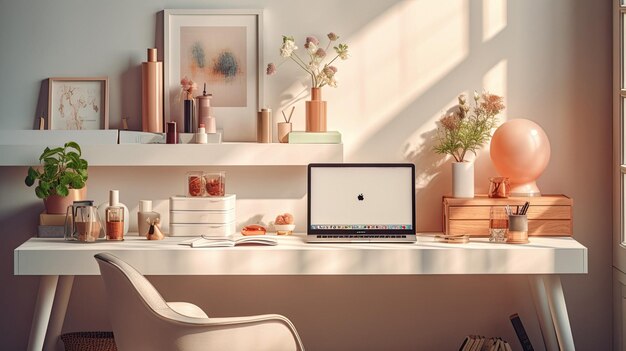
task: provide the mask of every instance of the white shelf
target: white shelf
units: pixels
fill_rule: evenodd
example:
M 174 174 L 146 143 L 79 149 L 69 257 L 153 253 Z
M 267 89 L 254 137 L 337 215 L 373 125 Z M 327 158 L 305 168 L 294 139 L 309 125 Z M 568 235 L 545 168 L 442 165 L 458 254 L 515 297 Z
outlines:
M 343 161 L 343 144 L 288 144 L 270 143 L 266 144 L 249 142 L 248 143 L 196 144 L 178 144 L 174 145 L 158 144 L 133 144 L 87 145 L 81 146 L 83 157 L 88 161 L 90 166 L 242 166 L 300 166 L 318 162 L 327 162 L 331 163 Z M 32 166 L 39 165 L 38 159 L 45 146 L 39 145 L 0 145 L 0 166 Z

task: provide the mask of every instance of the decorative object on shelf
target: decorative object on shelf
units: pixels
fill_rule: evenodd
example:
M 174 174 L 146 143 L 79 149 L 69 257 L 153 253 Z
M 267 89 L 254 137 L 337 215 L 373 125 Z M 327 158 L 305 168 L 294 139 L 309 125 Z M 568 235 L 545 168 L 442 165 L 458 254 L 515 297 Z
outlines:
M 533 121 L 522 119 L 514 119 L 502 124 L 494 133 L 490 148 L 490 153 L 492 161 L 499 174 L 509 178 L 511 183 L 510 196 L 542 196 L 536 184 L 536 180 L 542 173 L 549 163 L 551 151 L 549 139 L 541 127 Z
M 248 225 L 242 228 L 241 233 L 241 234 L 245 236 L 258 235 L 265 235 L 266 233 L 266 228 L 260 225 L 254 224 L 252 225 Z
M 111 190 L 109 194 L 109 201 L 108 205 L 105 209 L 105 231 L 107 240 L 116 241 L 120 241 L 124 240 L 124 236 L 128 229 L 125 230 L 126 223 L 128 222 L 128 211 L 127 207 L 119 202 L 119 190 Z
M 327 127 L 327 102 L 322 100 L 321 88 L 325 86 L 337 87 L 337 82 L 335 78 L 337 71 L 336 66 L 332 65 L 338 58 L 345 60 L 349 57 L 347 44 L 338 43 L 333 48 L 335 52 L 335 56 L 326 63 L 322 64 L 331 45 L 336 42 L 340 37 L 332 32 L 327 34 L 328 42 L 324 49 L 320 46 L 320 42 L 315 36 L 308 36 L 305 41 L 304 46 L 308 57 L 302 58 L 295 52 L 298 48 L 293 37 L 289 36 L 283 36 L 283 41 L 280 51 L 280 55 L 286 59 L 277 65 L 273 63 L 269 63 L 265 71 L 269 75 L 275 74 L 278 66 L 285 62 L 288 58 L 292 60 L 301 68 L 307 72 L 311 79 L 311 100 L 306 102 L 306 132 L 325 132 Z
M 263 108 L 258 112 L 257 117 L 257 143 L 271 143 L 272 139 L 271 130 L 271 119 L 272 121 L 271 113 L 271 109 L 267 108 Z
M 225 181 L 226 176 L 224 170 L 219 172 L 207 172 L 203 173 L 204 182 L 206 191 L 206 196 L 213 197 L 220 197 L 225 196 L 226 192 L 225 191 Z
M 160 240 L 164 239 L 164 235 L 160 229 L 160 218 L 150 218 L 148 219 L 149 225 L 149 229 L 147 233 L 146 234 L 146 238 L 149 240 Z
M 147 61 L 142 63 L 142 132 L 162 133 L 164 131 L 163 118 L 163 63 L 157 61 L 157 48 L 147 48 Z
M 167 144 L 177 144 L 178 142 L 178 137 L 177 126 L 176 122 L 172 121 L 171 122 L 167 122 L 166 143 Z
M 491 198 L 486 195 L 477 195 L 471 199 L 443 197 L 443 221 L 445 234 L 468 234 L 472 237 L 476 236 L 489 237 L 489 230 L 490 208 L 494 206 L 503 207 L 510 206 L 510 214 L 515 214 L 523 208 L 525 203 L 529 201 L 526 214 L 528 218 L 529 236 L 545 236 L 562 237 L 573 236 L 573 199 L 563 195 L 546 195 L 539 197 L 525 197 Z
M 276 231 L 277 235 L 291 235 L 295 229 L 294 218 L 292 214 L 288 213 L 284 213 L 277 216 L 274 222 L 274 227 Z
M 341 144 L 342 137 L 340 133 L 336 131 L 318 132 L 293 131 L 289 133 L 288 142 L 291 144 Z
M 234 234 L 236 230 L 236 214 L 235 210 L 236 202 L 236 197 L 233 193 L 222 197 L 187 197 L 175 196 L 170 198 L 170 214 L 169 218 L 170 224 L 170 235 L 175 236 L 198 236 L 203 235 L 218 236 L 222 237 Z
M 197 122 L 195 121 L 193 92 L 197 89 L 197 84 L 186 76 L 180 80 L 181 88 L 181 94 L 183 101 L 183 133 L 194 133 L 197 127 Z
M 187 197 L 199 197 L 204 196 L 205 192 L 204 180 L 203 173 L 199 171 L 192 171 L 187 173 L 186 191 Z
M 204 125 L 208 133 L 216 133 L 216 126 L 215 119 L 212 114 L 211 103 L 212 94 L 207 94 L 206 89 L 206 82 L 204 85 L 203 94 L 196 97 L 198 108 L 197 121 L 198 119 L 198 128 L 200 125 Z
M 277 138 L 280 143 L 289 143 L 289 134 L 292 130 L 291 119 L 296 106 L 292 106 L 289 116 L 288 118 L 284 111 L 285 110 L 281 111 L 285 122 L 279 122 L 277 125 Z
M 88 178 L 88 163 L 85 159 L 81 158 L 81 150 L 79 145 L 75 142 L 70 142 L 64 143 L 64 146 L 51 149 L 47 146 L 38 159 L 42 164 L 41 171 L 30 166 L 25 180 L 25 184 L 30 187 L 37 181 L 37 185 L 35 189 L 35 193 L 37 197 L 43 199 L 47 214 L 62 214 L 66 213 L 66 209 L 75 201 L 84 200 L 86 196 L 86 182 Z
M 177 83 L 185 76 L 196 82 L 206 82 L 213 94 L 211 105 L 213 113 L 220 118 L 220 128 L 228 131 L 229 141 L 253 141 L 255 137 L 254 122 L 256 112 L 263 106 L 262 47 L 263 10 L 244 10 L 236 9 L 210 10 L 188 9 L 165 9 L 163 18 L 165 61 L 165 112 L 171 119 L 182 123 L 181 111 L 176 108 Z M 211 124 L 204 121 L 205 127 L 211 132 Z
M 488 195 L 491 198 L 509 198 L 510 187 L 509 178 L 505 177 L 491 177 L 489 179 L 490 183 Z
M 473 163 L 466 160 L 467 152 L 476 153 L 491 137 L 491 132 L 498 122 L 497 115 L 505 108 L 502 97 L 484 92 L 480 94 L 475 91 L 473 97 L 474 103 L 472 107 L 467 103 L 465 94 L 459 95 L 458 100 L 459 104 L 450 112 L 445 114 L 440 118 L 436 139 L 436 144 L 433 149 L 436 153 L 453 156 L 456 162 L 452 165 L 453 191 L 453 197 L 470 198 L 474 196 L 474 176 Z
M 509 214 L 507 210 L 508 207 L 502 206 L 491 206 L 489 214 L 489 242 L 505 242 L 507 237 L 506 236 L 509 224 Z
M 205 130 L 205 125 L 201 123 L 200 123 L 197 131 L 195 135 L 195 140 L 194 140 L 196 144 L 207 144 L 208 140 L 208 138 L 207 134 Z
M 509 217 L 509 225 L 507 237 L 506 242 L 513 244 L 522 244 L 529 243 L 528 236 L 528 220 L 526 214 L 510 214 Z
M 130 213 L 128 207 L 123 203 L 119 202 L 119 190 L 109 190 L 109 200 L 102 203 L 98 205 L 98 212 L 100 217 L 104 224 L 106 235 L 106 219 L 107 221 L 106 209 L 110 206 L 112 202 L 118 204 L 115 206 L 123 208 L 123 216 L 124 220 L 123 225 L 123 235 L 125 235 L 129 232 L 130 226 Z
M 73 78 L 63 77 L 48 78 L 49 91 L 48 102 L 48 129 L 73 130 L 81 130 L 108 129 L 108 77 L 75 77 Z
M 103 226 L 96 206 L 93 206 L 93 201 L 89 200 L 85 200 L 81 201 L 76 201 L 67 207 L 64 226 L 65 236 L 65 240 L 71 241 L 88 242 L 94 242 L 98 239 L 103 236 Z
M 452 196 L 458 198 L 474 198 L 474 162 L 452 162 Z
M 152 204 L 152 200 L 139 200 L 139 207 L 137 215 L 137 219 L 138 231 L 139 235 L 146 235 L 150 228 L 151 222 L 157 219 L 160 219 L 160 214 L 153 211 Z

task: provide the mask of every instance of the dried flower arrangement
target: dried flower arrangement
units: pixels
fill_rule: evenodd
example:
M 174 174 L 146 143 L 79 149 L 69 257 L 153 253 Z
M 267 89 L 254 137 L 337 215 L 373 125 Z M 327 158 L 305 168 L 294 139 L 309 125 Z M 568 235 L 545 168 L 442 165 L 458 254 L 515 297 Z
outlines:
M 285 58 L 278 66 L 285 62 L 287 58 L 291 59 L 300 67 L 310 75 L 312 88 L 320 88 L 326 85 L 333 87 L 337 87 L 337 82 L 334 75 L 337 73 L 337 68 L 331 64 L 338 58 L 345 61 L 348 57 L 348 44 L 339 43 L 333 47 L 336 54 L 329 62 L 322 65 L 322 63 L 326 57 L 332 43 L 338 40 L 339 36 L 332 32 L 327 35 L 329 41 L 325 48 L 320 47 L 320 42 L 315 36 L 308 36 L 305 41 L 304 47 L 308 56 L 307 62 L 299 56 L 296 52 L 298 48 L 293 37 L 289 36 L 283 36 L 283 43 L 280 49 L 280 53 L 281 57 Z M 271 75 L 277 73 L 277 66 L 273 63 L 269 63 L 266 70 L 267 75 Z
M 180 93 L 184 100 L 192 100 L 193 98 L 193 92 L 197 90 L 197 84 L 190 79 L 189 79 L 185 76 L 186 77 L 182 78 L 180 82 L 181 86 L 181 93 Z
M 472 107 L 467 103 L 464 93 L 458 96 L 458 110 L 444 115 L 440 118 L 436 139 L 437 144 L 433 148 L 436 153 L 441 154 L 447 154 L 453 156 L 456 162 L 463 162 L 468 151 L 476 154 L 477 150 L 485 144 L 491 137 L 491 132 L 498 122 L 497 116 L 504 108 L 503 97 L 485 92 L 480 94 L 475 91 L 473 97 L 474 103 Z

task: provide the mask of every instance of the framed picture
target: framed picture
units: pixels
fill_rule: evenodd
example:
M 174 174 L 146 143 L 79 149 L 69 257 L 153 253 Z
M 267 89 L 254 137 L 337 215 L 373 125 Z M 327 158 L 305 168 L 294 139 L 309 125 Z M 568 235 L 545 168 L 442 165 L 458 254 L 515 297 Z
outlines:
M 165 73 L 164 84 L 165 120 L 176 121 L 182 130 L 183 104 L 181 94 L 181 79 L 186 78 L 196 83 L 198 88 L 193 96 L 202 95 L 206 83 L 206 94 L 211 94 L 212 115 L 216 118 L 217 128 L 223 129 L 225 141 L 256 141 L 256 113 L 262 105 L 263 74 L 261 45 L 262 41 L 262 10 L 183 10 L 169 9 L 164 11 L 164 57 Z
M 104 77 L 76 77 L 74 78 L 48 78 L 48 84 L 49 91 L 48 100 L 48 129 L 61 130 L 89 130 L 108 129 L 108 78 Z

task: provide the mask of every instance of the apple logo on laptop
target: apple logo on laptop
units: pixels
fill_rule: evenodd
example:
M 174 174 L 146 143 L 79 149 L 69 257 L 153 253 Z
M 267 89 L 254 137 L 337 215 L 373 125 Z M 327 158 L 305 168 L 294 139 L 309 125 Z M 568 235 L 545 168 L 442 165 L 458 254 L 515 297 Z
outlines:
M 364 196 L 361 192 L 357 197 L 357 198 L 359 201 L 363 201 L 364 200 Z

